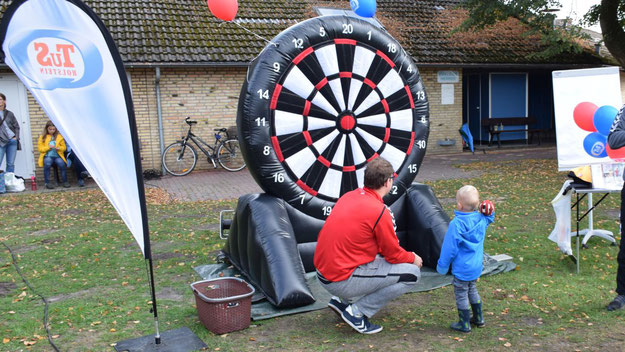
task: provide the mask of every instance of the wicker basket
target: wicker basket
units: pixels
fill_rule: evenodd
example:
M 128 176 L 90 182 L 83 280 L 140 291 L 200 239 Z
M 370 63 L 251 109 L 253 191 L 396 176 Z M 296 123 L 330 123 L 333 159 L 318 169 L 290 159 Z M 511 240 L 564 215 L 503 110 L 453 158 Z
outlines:
M 191 286 L 195 296 L 198 315 L 200 320 L 206 328 L 216 334 L 222 334 L 247 328 L 250 324 L 251 314 L 251 297 L 255 291 L 253 287 L 242 279 L 231 277 L 220 278 L 200 281 L 192 283 Z

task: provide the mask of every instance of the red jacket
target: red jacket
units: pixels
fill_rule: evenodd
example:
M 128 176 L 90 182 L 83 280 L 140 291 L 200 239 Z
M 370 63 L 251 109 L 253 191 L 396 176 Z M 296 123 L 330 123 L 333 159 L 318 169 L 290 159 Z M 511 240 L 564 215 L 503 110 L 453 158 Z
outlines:
M 378 253 L 385 257 L 386 261 L 393 264 L 404 263 L 413 263 L 415 259 L 414 253 L 405 251 L 400 245 L 395 232 L 394 220 L 389 209 L 385 207 L 381 197 L 373 190 L 366 188 L 359 188 L 343 195 L 336 203 L 319 234 L 314 257 L 314 264 L 317 270 L 328 280 L 335 282 L 347 279 L 358 266 L 373 261 Z M 374 229 L 375 222 L 380 219 Z

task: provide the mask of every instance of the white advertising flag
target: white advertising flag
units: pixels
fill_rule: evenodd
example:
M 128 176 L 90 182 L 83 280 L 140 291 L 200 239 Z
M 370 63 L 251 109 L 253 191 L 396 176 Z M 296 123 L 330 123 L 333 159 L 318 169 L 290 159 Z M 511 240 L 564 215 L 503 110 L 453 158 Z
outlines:
M 64 137 L 118 212 L 139 245 L 145 257 L 149 256 L 149 234 L 135 120 L 129 85 L 120 56 L 110 34 L 96 14 L 79 0 L 28 0 L 14 2 L 5 13 L 0 26 L 0 36 L 5 62 L 23 82 Z
M 602 68 L 556 71 L 552 72 L 556 131 L 558 165 L 559 171 L 567 171 L 579 166 L 612 162 L 611 152 L 607 144 L 607 136 L 613 120 L 622 104 L 619 73 L 619 67 Z

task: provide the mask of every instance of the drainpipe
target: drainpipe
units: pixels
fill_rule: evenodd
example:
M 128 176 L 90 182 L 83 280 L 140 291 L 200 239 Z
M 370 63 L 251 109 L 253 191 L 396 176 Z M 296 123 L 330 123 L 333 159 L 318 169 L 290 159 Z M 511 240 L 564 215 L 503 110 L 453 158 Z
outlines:
M 159 133 L 160 153 L 159 155 L 163 155 L 164 147 L 163 124 L 162 119 L 161 98 L 160 89 L 160 78 L 161 76 L 160 71 L 160 67 L 155 67 L 155 86 L 157 106 L 158 126 Z M 162 175 L 166 175 L 166 171 L 164 165 L 161 165 L 161 169 Z

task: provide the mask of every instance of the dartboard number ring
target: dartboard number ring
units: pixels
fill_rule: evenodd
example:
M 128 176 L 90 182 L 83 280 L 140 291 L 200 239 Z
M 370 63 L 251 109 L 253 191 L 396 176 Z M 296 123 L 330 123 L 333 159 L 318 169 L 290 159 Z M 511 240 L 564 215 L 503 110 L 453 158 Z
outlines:
M 363 186 L 364 171 L 368 162 L 382 156 L 394 166 L 396 178 L 395 186 L 384 200 L 389 204 L 402 195 L 414 178 L 424 155 L 429 125 L 429 117 L 427 99 L 418 71 L 412 60 L 391 36 L 368 22 L 345 16 L 325 16 L 303 22 L 284 31 L 272 41 L 278 45 L 269 44 L 249 69 L 247 82 L 242 91 L 237 121 L 242 135 L 242 148 L 250 171 L 266 192 L 282 197 L 292 205 L 310 215 L 320 218 L 327 217 L 337 199 L 344 193 Z

